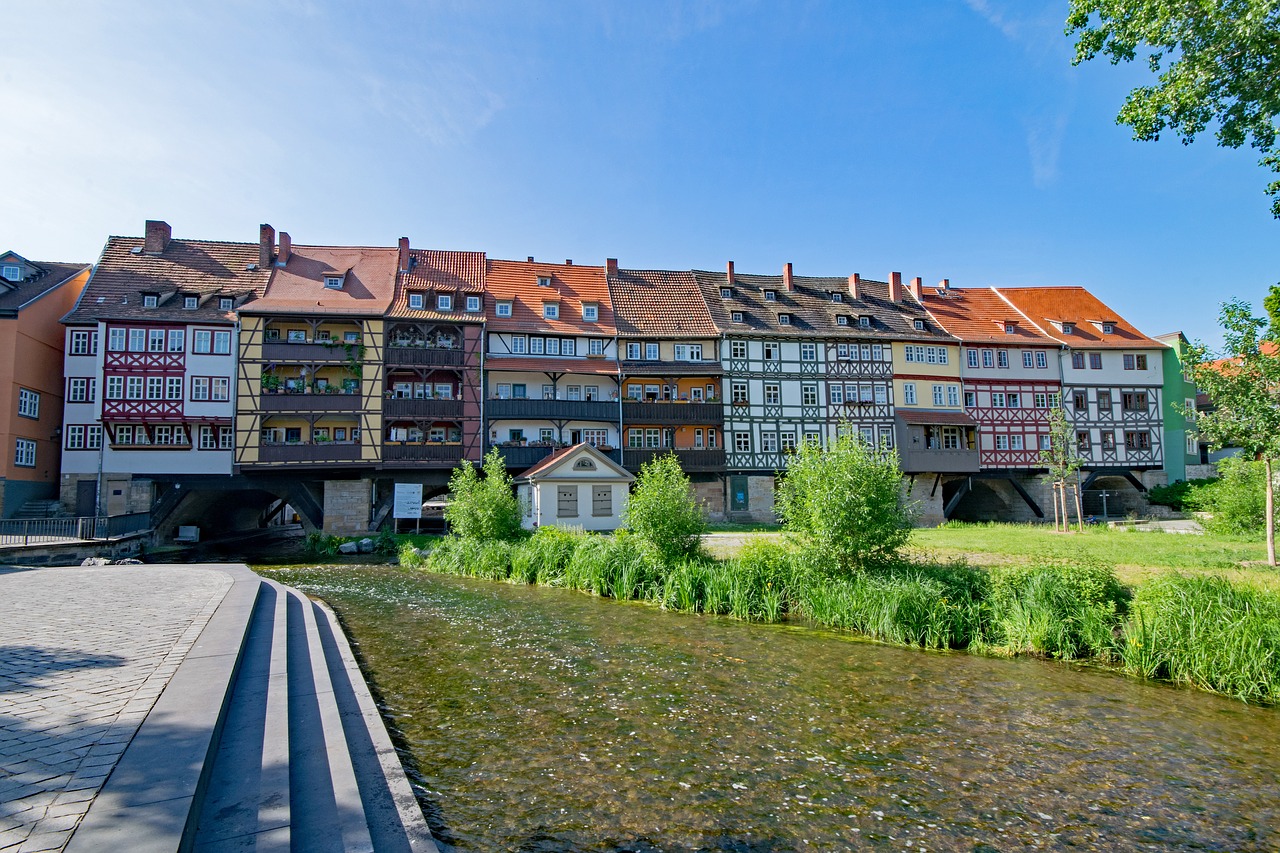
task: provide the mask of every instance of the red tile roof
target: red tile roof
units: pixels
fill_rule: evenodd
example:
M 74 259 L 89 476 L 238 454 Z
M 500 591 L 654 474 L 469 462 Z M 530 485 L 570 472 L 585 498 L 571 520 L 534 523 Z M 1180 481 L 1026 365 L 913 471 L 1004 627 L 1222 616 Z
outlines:
M 1064 287 L 1001 287 L 992 289 L 1019 311 L 1025 315 L 1050 337 L 1078 348 L 1153 348 L 1166 349 L 1167 345 L 1143 334 L 1083 287 L 1068 286 Z M 1075 325 L 1072 334 L 1064 334 L 1056 324 L 1064 321 Z M 1103 333 L 1098 324 L 1103 322 L 1115 324 L 1112 334 Z
M 923 305 L 945 331 L 967 343 L 996 343 L 1014 345 L 1041 345 L 1059 347 L 1059 341 L 1046 335 L 991 288 L 929 288 L 924 291 Z M 1005 324 L 1009 322 L 1015 323 L 1015 331 L 1011 334 L 1006 333 Z
M 484 291 L 486 259 L 483 252 L 424 250 L 410 250 L 410 270 L 398 276 L 395 296 L 389 314 L 394 317 L 432 321 L 457 322 L 480 322 L 484 320 Z M 450 294 L 454 296 L 454 312 L 441 312 L 434 309 L 436 293 Z M 424 292 L 424 309 L 411 309 L 408 305 L 409 290 Z M 468 312 L 464 311 L 466 295 L 481 295 L 481 312 Z
M 486 306 L 488 329 L 495 331 L 543 332 L 572 335 L 576 334 L 613 337 L 616 333 L 614 313 L 603 267 L 489 259 L 487 263 L 485 283 L 490 297 Z M 592 323 L 582 321 L 582 306 L 583 302 L 597 304 L 599 321 Z M 558 301 L 560 305 L 559 320 L 543 319 L 543 302 Z M 512 301 L 512 317 L 496 316 L 496 302 Z M 540 287 L 537 282 L 539 276 L 551 278 L 550 287 Z
M 612 300 L 619 334 L 626 336 L 677 338 L 714 338 L 720 335 L 692 271 L 618 270 L 617 274 L 608 276 L 608 285 Z
M 247 313 L 330 314 L 365 316 L 382 316 L 389 308 L 394 295 L 399 251 L 394 248 L 302 246 L 294 245 L 285 267 L 275 267 L 264 297 L 241 309 Z M 341 289 L 332 289 L 324 287 L 324 276 L 334 274 L 344 276 Z

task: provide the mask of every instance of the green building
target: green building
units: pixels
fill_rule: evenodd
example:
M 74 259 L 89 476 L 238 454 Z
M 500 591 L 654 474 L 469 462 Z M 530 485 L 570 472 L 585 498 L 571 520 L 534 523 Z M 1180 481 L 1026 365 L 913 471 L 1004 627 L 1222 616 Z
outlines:
M 1190 343 L 1181 332 L 1156 337 L 1168 346 L 1163 355 L 1164 468 L 1170 483 L 1187 479 L 1187 466 L 1199 465 L 1200 461 L 1198 442 L 1193 432 L 1189 430 L 1184 411 L 1195 406 L 1196 388 L 1185 367 L 1185 357 Z

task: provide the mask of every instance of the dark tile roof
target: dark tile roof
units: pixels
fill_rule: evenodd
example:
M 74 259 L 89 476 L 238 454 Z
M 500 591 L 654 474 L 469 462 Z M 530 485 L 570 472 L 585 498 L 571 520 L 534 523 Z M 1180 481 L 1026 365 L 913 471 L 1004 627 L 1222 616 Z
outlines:
M 19 282 L 10 282 L 6 280 L 0 283 L 0 313 L 13 315 L 23 306 L 69 280 L 89 267 L 86 263 L 27 261 L 27 264 L 38 269 L 36 273 Z
M 460 323 L 484 321 L 484 292 L 486 257 L 484 252 L 425 250 L 410 250 L 410 270 L 398 276 L 396 291 L 388 316 L 406 319 Z M 451 312 L 434 311 L 434 293 L 455 294 L 455 310 Z M 410 309 L 407 294 L 411 290 L 427 293 L 424 303 L 432 308 Z M 481 312 L 465 312 L 465 302 L 458 304 L 468 295 L 480 295 L 481 301 Z
M 904 285 L 902 301 L 894 302 L 888 298 L 888 283 L 860 280 L 857 300 L 851 297 L 848 278 L 793 276 L 794 290 L 786 290 L 783 277 L 735 273 L 731 297 L 721 297 L 721 288 L 730 286 L 725 273 L 695 270 L 694 275 L 717 326 L 725 333 L 754 335 L 811 336 L 865 340 L 906 340 L 933 341 L 952 338 L 935 324 Z M 871 328 L 863 328 L 857 325 L 858 316 L 870 316 Z M 780 313 L 790 314 L 792 323 L 784 325 L 777 321 Z M 742 312 L 745 321 L 740 323 L 732 321 L 733 312 Z M 776 292 L 776 301 L 765 301 L 765 290 Z M 914 329 L 914 320 L 925 321 L 924 331 Z M 850 318 L 849 325 L 841 326 L 837 318 L 842 315 Z M 832 293 L 841 293 L 841 302 L 832 301 Z
M 109 237 L 97 265 L 76 306 L 63 319 L 64 323 L 92 323 L 102 320 L 149 320 L 163 322 L 234 322 L 235 311 L 224 311 L 219 306 L 221 296 L 229 296 L 236 300 L 235 307 L 260 296 L 265 289 L 271 270 L 256 268 L 259 257 L 259 244 L 172 239 L 163 252 L 155 255 L 132 251 L 143 247 L 143 237 Z M 143 308 L 143 293 L 154 293 L 161 296 L 157 308 Z M 184 309 L 182 293 L 201 296 L 197 309 Z
M 688 271 L 642 270 L 618 270 L 615 275 L 607 275 L 619 335 L 627 336 L 675 338 L 711 338 L 719 336 L 719 330 L 711 315 L 694 275 Z

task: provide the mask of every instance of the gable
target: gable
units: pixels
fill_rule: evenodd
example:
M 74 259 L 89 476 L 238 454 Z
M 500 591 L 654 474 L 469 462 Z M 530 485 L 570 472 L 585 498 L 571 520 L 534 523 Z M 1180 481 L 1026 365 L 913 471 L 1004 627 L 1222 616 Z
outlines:
M 546 460 L 528 471 L 515 481 L 538 483 L 554 480 L 579 482 L 584 481 L 595 481 L 603 483 L 630 483 L 634 477 L 599 451 L 587 444 L 580 444 Z

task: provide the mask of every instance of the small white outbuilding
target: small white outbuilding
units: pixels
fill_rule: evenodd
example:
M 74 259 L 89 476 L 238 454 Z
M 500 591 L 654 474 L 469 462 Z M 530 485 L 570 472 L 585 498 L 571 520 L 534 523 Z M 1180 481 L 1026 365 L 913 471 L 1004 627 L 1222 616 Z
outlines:
M 527 530 L 548 525 L 580 528 L 590 531 L 611 531 L 621 526 L 628 499 L 630 484 L 635 480 L 632 475 L 590 444 L 581 443 L 552 454 L 514 480 L 524 510 L 523 525 Z

